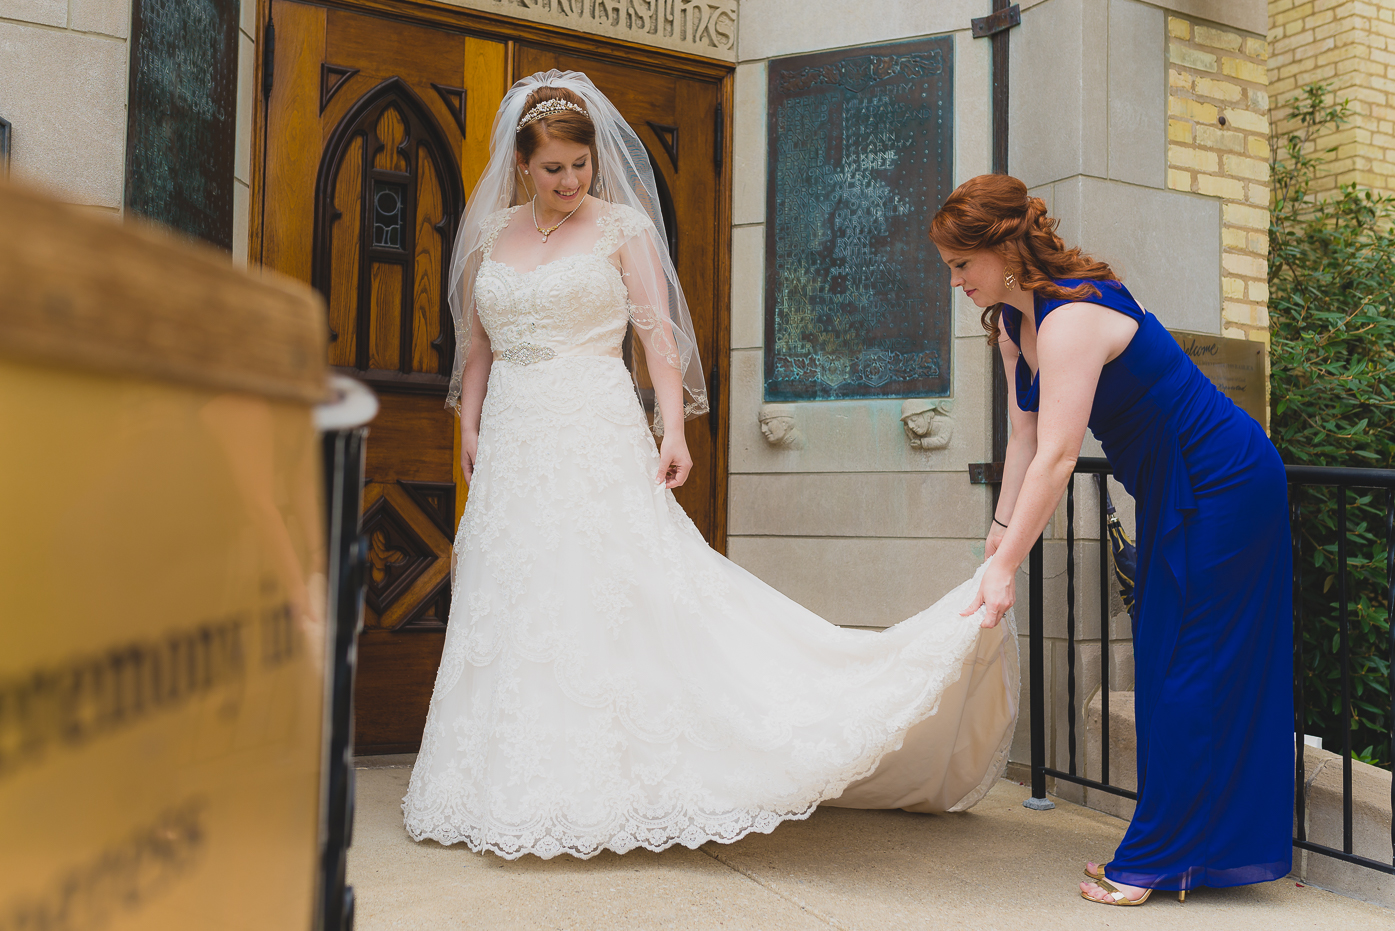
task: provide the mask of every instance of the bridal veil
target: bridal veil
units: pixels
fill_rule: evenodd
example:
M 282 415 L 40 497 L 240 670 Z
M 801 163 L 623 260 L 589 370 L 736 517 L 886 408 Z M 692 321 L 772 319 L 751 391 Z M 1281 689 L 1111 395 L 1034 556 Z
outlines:
M 708 412 L 707 391 L 691 317 L 668 247 L 660 202 L 651 162 L 643 143 L 613 105 L 583 73 L 554 71 L 536 73 L 515 83 L 503 99 L 492 128 L 489 164 L 469 199 L 451 260 L 449 299 L 456 332 L 456 349 L 447 405 L 458 409 L 463 367 L 468 354 L 475 308 L 474 286 L 490 230 L 487 220 L 499 211 L 527 200 L 516 169 L 515 136 L 529 96 L 538 88 L 546 86 L 570 89 L 582 99 L 596 131 L 596 173 L 590 194 L 608 202 L 628 206 L 652 221 L 640 242 L 627 249 L 624 272 L 631 297 L 631 325 L 652 332 L 646 344 L 664 351 L 645 353 L 648 366 L 667 364 L 682 371 L 685 416 L 689 418 Z M 662 432 L 661 417 L 655 404 L 655 430 Z

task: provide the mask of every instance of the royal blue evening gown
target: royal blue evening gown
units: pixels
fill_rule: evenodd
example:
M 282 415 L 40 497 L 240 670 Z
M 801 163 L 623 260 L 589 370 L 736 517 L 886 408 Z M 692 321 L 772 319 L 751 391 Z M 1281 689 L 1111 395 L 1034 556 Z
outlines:
M 1211 384 L 1154 316 L 1144 310 L 1120 282 L 1096 281 L 1101 296 L 1084 300 L 1124 313 L 1140 324 L 1126 351 L 1102 369 L 1089 421 L 1119 481 L 1136 500 L 1138 607 L 1134 631 L 1138 801 L 1134 817 L 1106 872 L 1108 880 L 1163 890 L 1232 886 L 1274 880 L 1290 872 L 1293 800 L 1292 571 L 1285 471 L 1277 452 L 1259 425 Z M 1025 410 L 1037 410 L 1040 384 L 1020 356 L 1016 378 L 1018 404 Z M 1037 326 L 1055 308 L 1071 301 L 1036 297 Z M 1008 334 L 1016 343 L 1021 315 L 1009 307 L 1002 315 Z M 1087 283 L 1063 279 L 1065 288 Z

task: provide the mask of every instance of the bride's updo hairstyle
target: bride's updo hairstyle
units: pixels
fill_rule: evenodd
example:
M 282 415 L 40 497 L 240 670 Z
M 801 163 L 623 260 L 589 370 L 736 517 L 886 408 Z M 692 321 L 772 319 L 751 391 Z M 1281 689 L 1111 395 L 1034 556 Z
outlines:
M 954 191 L 931 221 L 929 237 L 940 248 L 958 253 L 991 250 L 1002 256 L 1022 289 L 1040 292 L 1048 298 L 1080 300 L 1101 295 L 1097 287 L 1086 284 L 1071 289 L 1056 285 L 1055 279 L 1118 280 L 1110 266 L 1083 253 L 1079 248 L 1068 248 L 1056 232 L 1059 221 L 1048 216 L 1044 200 L 1029 195 L 1025 183 L 1006 174 L 986 174 L 967 180 Z M 983 311 L 980 319 L 992 345 L 998 342 L 1001 305 L 994 304 Z
M 549 100 L 561 100 L 579 107 L 583 112 L 567 108 L 560 108 L 535 119 L 516 131 L 515 149 L 525 162 L 530 161 L 537 150 L 544 142 L 553 139 L 584 145 L 590 149 L 593 172 L 592 184 L 590 193 L 595 194 L 598 187 L 599 167 L 597 163 L 596 130 L 591 118 L 584 113 L 586 107 L 582 98 L 572 90 L 563 87 L 541 86 L 527 97 L 523 110 L 524 118 L 539 104 Z

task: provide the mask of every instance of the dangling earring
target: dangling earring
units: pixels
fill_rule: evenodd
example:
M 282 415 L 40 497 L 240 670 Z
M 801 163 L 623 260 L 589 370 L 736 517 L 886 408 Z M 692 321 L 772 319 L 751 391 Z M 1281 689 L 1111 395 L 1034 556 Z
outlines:
M 1010 291 L 1015 289 L 1017 281 L 1011 270 L 1005 269 L 1003 281 L 1006 289 Z

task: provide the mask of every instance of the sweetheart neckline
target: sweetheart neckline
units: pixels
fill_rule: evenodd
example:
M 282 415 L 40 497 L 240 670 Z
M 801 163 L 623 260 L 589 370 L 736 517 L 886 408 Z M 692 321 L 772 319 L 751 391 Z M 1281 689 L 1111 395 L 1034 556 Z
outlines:
M 521 271 L 510 265 L 495 260 L 491 257 L 486 257 L 482 260 L 505 269 L 520 277 L 525 277 L 545 268 L 574 258 L 589 257 L 600 259 L 609 267 L 615 268 L 610 262 L 603 260 L 601 256 L 596 255 L 594 251 L 575 253 L 545 262 L 525 272 Z

